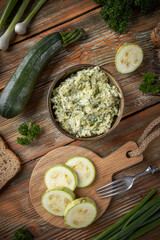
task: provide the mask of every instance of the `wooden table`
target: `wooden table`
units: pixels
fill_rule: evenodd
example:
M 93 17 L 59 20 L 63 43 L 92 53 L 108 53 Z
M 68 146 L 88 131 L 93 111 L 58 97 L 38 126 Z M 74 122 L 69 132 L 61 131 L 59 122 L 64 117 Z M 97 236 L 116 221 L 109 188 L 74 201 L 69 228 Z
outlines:
M 92 150 L 97 153 L 102 157 L 106 156 L 130 140 L 138 141 L 137 140 L 146 126 L 154 119 L 159 116 L 160 110 L 160 97 L 144 95 L 139 89 L 139 86 L 142 81 L 142 75 L 147 71 L 158 71 L 158 63 L 153 60 L 155 56 L 159 54 L 159 50 L 155 48 L 150 39 L 151 30 L 159 23 L 160 7 L 158 3 L 153 3 L 149 13 L 145 15 L 135 11 L 130 20 L 128 30 L 125 34 L 119 35 L 108 28 L 108 24 L 102 20 L 99 15 L 100 7 L 94 4 L 92 0 L 65 0 L 57 1 L 49 0 L 39 12 L 30 26 L 30 31 L 27 35 L 16 37 L 8 52 L 0 52 L 0 88 L 2 90 L 8 80 L 31 47 L 43 37 L 55 31 L 62 31 L 73 29 L 79 27 L 83 27 L 87 33 L 87 37 L 83 40 L 68 47 L 50 62 L 41 75 L 28 105 L 22 114 L 12 119 L 7 120 L 0 117 L 0 133 L 7 141 L 10 147 L 20 156 L 22 164 L 22 170 L 17 176 L 0 194 L 0 239 L 11 239 L 10 234 L 15 232 L 19 228 L 26 228 L 34 235 L 34 239 L 45 240 L 54 239 L 58 240 L 67 239 L 86 240 L 91 238 L 99 233 L 117 220 L 137 204 L 152 188 L 156 188 L 160 193 L 160 174 L 144 177 L 143 182 L 139 180 L 128 193 L 112 198 L 109 208 L 101 218 L 93 224 L 92 230 L 83 229 L 81 230 L 72 230 L 60 229 L 45 222 L 35 211 L 31 203 L 29 196 L 29 180 L 33 169 L 42 156 L 51 150 L 60 146 L 71 145 L 82 146 Z M 124 92 L 125 98 L 125 110 L 122 120 L 116 129 L 107 136 L 100 140 L 83 142 L 75 141 L 61 134 L 53 125 L 50 119 L 47 108 L 47 93 L 50 85 L 54 78 L 63 70 L 72 65 L 90 63 L 98 65 L 102 65 L 112 73 L 118 80 Z M 116 71 L 114 60 L 116 52 L 121 45 L 128 42 L 134 42 L 139 44 L 143 48 L 144 54 L 144 61 L 142 65 L 138 70 L 131 74 L 122 75 Z M 21 146 L 17 144 L 16 139 L 18 135 L 18 127 L 21 123 L 30 121 L 32 120 L 41 126 L 41 134 L 37 140 L 27 147 Z M 158 159 L 160 154 L 159 145 L 160 137 L 157 140 L 151 143 L 144 153 L 144 162 L 133 167 L 125 170 L 115 175 L 114 178 L 118 178 L 130 174 L 135 174 L 143 170 L 148 163 L 152 163 Z M 138 239 L 153 240 L 160 240 L 160 227 L 157 228 Z M 5 6 L 7 0 L 1 0 L 0 7 L 0 16 Z M 31 3 L 30 9 L 34 7 Z

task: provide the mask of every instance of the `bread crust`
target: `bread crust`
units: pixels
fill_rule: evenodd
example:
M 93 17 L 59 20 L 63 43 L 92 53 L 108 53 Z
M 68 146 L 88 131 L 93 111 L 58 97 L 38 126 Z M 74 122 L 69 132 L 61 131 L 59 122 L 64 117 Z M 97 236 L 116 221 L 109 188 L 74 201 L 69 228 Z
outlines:
M 9 149 L 8 145 L 4 139 L 0 136 L 0 164 L 1 162 L 0 171 L 0 190 L 12 179 L 16 176 L 16 175 L 21 169 L 21 164 L 20 159 L 13 151 Z M 6 171 L 5 177 L 4 175 L 4 171 Z M 7 163 L 8 163 L 9 167 L 8 169 Z M 5 165 L 6 163 L 6 167 Z

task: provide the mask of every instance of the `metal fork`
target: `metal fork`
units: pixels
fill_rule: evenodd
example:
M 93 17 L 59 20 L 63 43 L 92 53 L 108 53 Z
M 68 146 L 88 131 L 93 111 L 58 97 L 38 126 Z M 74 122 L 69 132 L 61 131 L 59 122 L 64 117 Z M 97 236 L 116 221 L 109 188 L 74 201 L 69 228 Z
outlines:
M 157 164 L 153 164 L 155 165 L 149 166 L 146 169 L 146 170 L 134 176 L 126 176 L 120 179 L 114 181 L 96 190 L 97 194 L 101 194 L 98 196 L 102 199 L 114 196 L 125 192 L 130 189 L 133 185 L 134 181 L 138 178 L 147 174 L 153 174 L 159 171 L 160 171 Z

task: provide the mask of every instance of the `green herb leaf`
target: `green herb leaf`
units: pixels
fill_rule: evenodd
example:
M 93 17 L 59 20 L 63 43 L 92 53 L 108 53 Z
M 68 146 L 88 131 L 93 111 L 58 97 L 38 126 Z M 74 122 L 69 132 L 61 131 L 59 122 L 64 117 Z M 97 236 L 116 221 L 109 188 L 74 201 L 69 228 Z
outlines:
M 21 228 L 17 230 L 14 235 L 14 239 L 17 240 L 32 240 L 33 238 L 32 234 L 28 231 Z
M 18 130 L 21 135 L 28 136 L 28 130 L 29 130 L 27 125 L 25 124 L 21 124 L 18 129 Z
M 129 3 L 126 3 L 129 1 L 123 0 L 124 1 L 118 0 L 108 0 L 107 2 L 102 8 L 100 13 L 102 18 L 103 19 L 109 23 L 109 27 L 114 30 L 118 33 L 122 33 L 126 30 L 128 25 L 128 21 L 131 15 L 131 8 Z
M 160 92 L 160 85 L 157 83 L 160 82 L 160 77 L 159 79 L 156 73 L 149 72 L 145 74 L 144 74 L 142 78 L 144 82 L 144 83 L 140 85 L 139 89 L 144 93 L 150 93 L 155 94 Z
M 21 138 L 19 137 L 17 138 L 17 142 L 21 145 L 29 145 L 31 141 L 33 141 L 37 136 L 38 138 L 38 136 L 40 132 L 40 126 L 37 124 L 32 124 L 32 122 L 31 120 L 29 124 L 21 124 L 18 129 L 19 133 L 24 136 L 26 137 L 21 137 Z
M 102 18 L 103 19 L 109 23 L 109 27 L 118 33 L 122 33 L 125 32 L 128 26 L 128 22 L 132 13 L 132 11 L 136 6 L 141 11 L 139 12 L 145 13 L 149 8 L 152 2 L 152 0 L 92 0 L 96 3 L 102 5 L 102 10 L 101 8 L 100 14 Z
M 105 4 L 106 0 L 94 0 L 95 3 L 100 4 Z
M 151 4 L 151 0 L 134 0 L 134 5 L 140 8 L 140 10 L 142 13 L 146 13 L 149 8 Z
M 30 141 L 28 137 L 21 138 L 19 137 L 18 136 L 17 141 L 20 145 L 29 145 L 30 143 Z

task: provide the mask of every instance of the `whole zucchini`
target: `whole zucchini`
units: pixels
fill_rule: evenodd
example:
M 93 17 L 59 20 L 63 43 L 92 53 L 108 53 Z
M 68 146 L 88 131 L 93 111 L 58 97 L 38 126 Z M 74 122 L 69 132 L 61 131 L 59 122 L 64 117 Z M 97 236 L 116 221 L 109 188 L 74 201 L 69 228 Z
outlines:
M 80 39 L 84 35 L 84 30 L 80 28 L 75 30 L 71 32 L 56 32 L 49 35 L 45 37 L 41 40 L 35 45 L 33 47 L 24 58 L 4 88 L 0 97 L 0 115 L 5 118 L 12 118 L 16 116 L 22 112 L 27 104 L 32 93 L 35 85 L 40 74 L 49 61 L 64 47 Z

